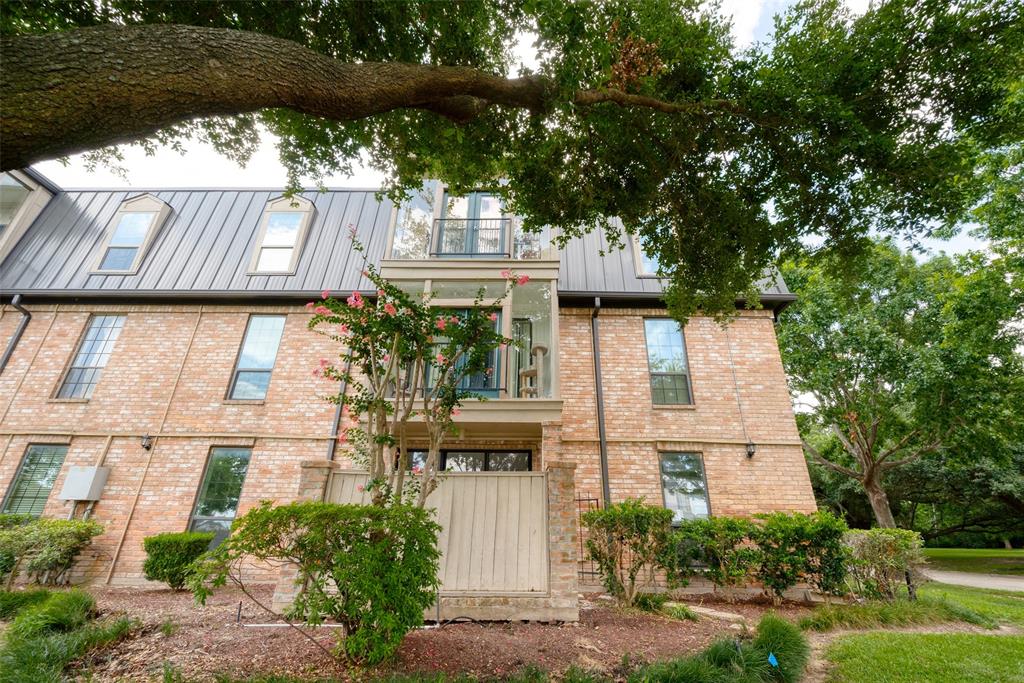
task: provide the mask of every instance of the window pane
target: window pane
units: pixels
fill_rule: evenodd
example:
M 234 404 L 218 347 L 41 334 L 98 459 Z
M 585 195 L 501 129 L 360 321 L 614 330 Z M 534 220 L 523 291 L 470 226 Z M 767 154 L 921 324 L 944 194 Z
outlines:
M 238 362 L 239 369 L 258 369 L 271 370 L 274 365 L 285 322 L 285 316 L 275 316 L 255 315 L 250 317 Z
M 514 452 L 492 452 L 488 453 L 487 465 L 488 471 L 501 471 L 505 472 L 518 471 L 529 471 L 529 452 Z
M 244 400 L 261 400 L 265 399 L 268 391 L 271 373 L 268 371 L 238 371 L 231 395 L 231 399 Z
M 428 255 L 434 212 L 433 207 L 435 183 L 428 181 L 421 190 L 416 192 L 400 207 L 397 218 L 391 253 L 391 259 L 426 259 Z
M 445 470 L 453 472 L 476 472 L 485 470 L 485 458 L 486 454 L 482 452 L 466 452 L 450 451 L 445 454 Z
M 192 531 L 211 531 L 215 533 L 213 545 L 218 544 L 230 532 L 230 525 L 236 514 L 252 451 L 245 448 L 214 448 L 211 453 L 190 526 Z
M 265 248 L 261 249 L 257 265 L 257 272 L 289 272 L 291 267 L 291 263 L 293 248 Z
M 37 517 L 43 512 L 47 500 L 65 459 L 68 447 L 63 445 L 30 445 L 26 453 L 24 460 L 16 478 L 11 487 L 4 505 L 3 512 L 13 514 L 29 514 Z
M 700 518 L 706 518 L 708 514 L 708 504 L 702 462 L 698 453 L 661 453 L 662 480 L 666 507 L 673 511 L 675 521 Z
M 106 252 L 100 266 L 99 270 L 106 271 L 130 270 L 135 259 L 138 249 L 134 247 L 111 247 Z
M 10 224 L 26 199 L 31 193 L 30 189 L 8 173 L 2 173 L 0 177 L 0 232 Z
M 231 520 L 203 519 L 194 519 L 190 525 L 189 531 L 206 533 L 211 532 L 215 534 L 209 547 L 212 549 L 221 543 L 230 534 Z
M 643 275 L 657 275 L 660 265 L 656 258 L 648 256 L 641 248 L 640 254 L 641 270 Z
M 690 404 L 690 399 L 686 375 L 651 375 L 652 401 L 657 404 Z
M 120 219 L 109 244 L 112 247 L 140 247 L 144 242 L 150 226 L 156 214 L 152 212 L 134 212 L 123 214 Z
M 645 319 L 645 332 L 648 354 L 649 371 L 651 376 L 652 401 L 656 404 L 687 404 L 691 403 L 688 381 L 688 371 L 683 333 L 678 322 L 671 319 Z
M 98 315 L 91 318 L 82 340 L 58 393 L 58 398 L 89 398 L 100 378 L 102 370 L 108 362 L 125 320 L 124 316 L 106 316 Z
M 266 231 L 262 246 L 267 247 L 295 247 L 299 231 L 304 214 L 303 212 L 272 212 L 268 217 Z

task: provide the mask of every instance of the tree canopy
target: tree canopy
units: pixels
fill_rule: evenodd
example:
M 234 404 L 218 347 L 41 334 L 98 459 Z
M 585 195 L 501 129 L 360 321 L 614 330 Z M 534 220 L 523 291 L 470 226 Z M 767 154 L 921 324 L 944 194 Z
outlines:
M 94 2 L 7 0 L 0 16 L 2 169 L 131 141 L 179 143 L 189 136 L 201 136 L 232 157 L 246 159 L 263 127 L 277 135 L 293 189 L 302 177 L 344 171 L 361 152 L 389 176 L 395 194 L 434 176 L 461 190 L 492 185 L 528 229 L 556 224 L 564 241 L 590 230 L 603 230 L 612 249 L 630 232 L 659 263 L 670 305 L 677 314 L 731 311 L 739 294 L 755 300 L 753 283 L 782 255 L 794 252 L 812 235 L 831 253 L 854 254 L 873 232 L 914 236 L 955 226 L 990 196 L 994 180 L 1019 179 L 1019 164 L 1005 162 L 1024 138 L 1022 6 L 1013 0 L 889 0 L 855 17 L 837 0 L 806 0 L 777 18 L 771 42 L 741 50 L 731 43 L 728 22 L 703 0 L 495 0 L 379 2 L 324 0 L 277 2 L 98 0 Z M 512 75 L 512 42 L 525 31 L 535 36 L 540 65 Z
M 895 526 L 886 484 L 894 473 L 926 458 L 941 459 L 950 467 L 982 469 L 982 459 L 1004 464 L 1011 462 L 1024 440 L 1024 299 L 1019 279 L 1019 260 L 971 254 L 956 258 L 939 256 L 920 263 L 888 242 L 879 241 L 849 266 L 857 272 L 853 281 L 832 275 L 826 266 L 805 261 L 787 264 L 782 272 L 801 298 L 782 315 L 778 328 L 780 347 L 793 394 L 807 397 L 812 412 L 802 417 L 806 451 L 817 463 L 859 483 L 869 500 L 878 524 Z

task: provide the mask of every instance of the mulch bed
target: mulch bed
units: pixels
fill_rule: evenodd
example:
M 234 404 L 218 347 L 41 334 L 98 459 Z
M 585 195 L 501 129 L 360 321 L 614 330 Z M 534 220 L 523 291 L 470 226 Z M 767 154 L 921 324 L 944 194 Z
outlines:
M 91 590 L 104 614 L 125 614 L 142 622 L 133 636 L 93 657 L 85 666 L 95 681 L 160 679 L 166 662 L 188 680 L 213 680 L 217 672 L 235 676 L 274 675 L 351 678 L 344 665 L 329 657 L 298 632 L 286 627 L 254 627 L 275 621 L 235 589 L 222 589 L 212 596 L 205 607 L 195 605 L 190 594 L 159 590 L 124 588 L 99 588 Z M 360 679 L 395 672 L 441 672 L 489 677 L 506 675 L 531 664 L 558 674 L 570 666 L 616 674 L 626 656 L 631 664 L 672 658 L 701 649 L 720 635 L 740 633 L 740 626 L 704 616 L 697 623 L 648 614 L 623 611 L 603 600 L 584 600 L 579 624 L 505 623 L 455 623 L 414 631 L 405 639 L 396 662 L 379 671 L 363 672 Z M 763 601 L 724 602 L 715 596 L 688 596 L 685 602 L 743 615 L 752 626 L 772 605 Z M 811 611 L 805 606 L 787 603 L 774 610 L 783 616 L 795 619 Z M 318 629 L 311 635 L 330 649 L 334 645 L 333 629 Z M 261 602 L 270 603 L 270 587 L 257 587 L 253 592 Z M 241 623 L 235 622 L 241 601 Z

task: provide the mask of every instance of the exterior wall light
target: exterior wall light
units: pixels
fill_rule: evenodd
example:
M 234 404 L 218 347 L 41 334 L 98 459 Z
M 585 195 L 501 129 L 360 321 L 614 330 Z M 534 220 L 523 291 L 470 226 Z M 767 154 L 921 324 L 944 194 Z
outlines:
M 140 440 L 140 444 L 143 449 L 147 451 L 151 449 L 153 444 L 153 438 L 147 434 L 142 436 Z
M 756 450 L 756 445 L 752 442 L 746 442 L 746 453 L 748 460 L 754 457 Z

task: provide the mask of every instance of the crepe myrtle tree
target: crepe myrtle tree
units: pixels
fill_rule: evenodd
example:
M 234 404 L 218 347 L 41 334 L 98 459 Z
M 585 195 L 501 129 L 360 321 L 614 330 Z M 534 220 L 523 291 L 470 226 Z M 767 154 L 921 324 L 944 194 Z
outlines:
M 339 431 L 338 443 L 348 444 L 356 460 L 369 469 L 368 489 L 374 504 L 409 503 L 421 507 L 438 482 L 441 444 L 451 432 L 464 400 L 485 398 L 465 385 L 468 377 L 493 374 L 492 356 L 514 341 L 501 335 L 496 326 L 503 298 L 516 286 L 527 283 L 530 277 L 505 270 L 499 274 L 506 283 L 505 293 L 496 299 L 484 301 L 484 288 L 479 290 L 471 308 L 457 311 L 433 305 L 429 295 L 414 297 L 383 277 L 365 257 L 365 247 L 352 236 L 353 247 L 364 255 L 364 274 L 377 288 L 376 297 L 369 300 L 356 291 L 343 300 L 324 290 L 321 301 L 307 304 L 314 312 L 309 328 L 338 342 L 341 348 L 336 360 L 323 359 L 313 373 L 345 384 L 346 390 L 326 399 L 340 405 L 351 425 Z M 410 422 L 418 418 L 425 425 L 428 443 L 427 456 L 422 466 L 411 467 L 408 432 Z

